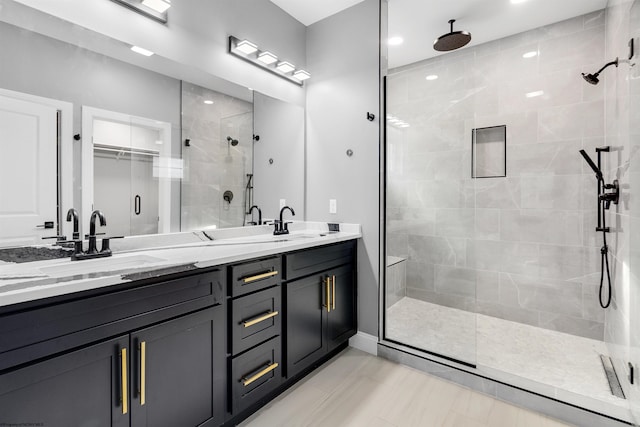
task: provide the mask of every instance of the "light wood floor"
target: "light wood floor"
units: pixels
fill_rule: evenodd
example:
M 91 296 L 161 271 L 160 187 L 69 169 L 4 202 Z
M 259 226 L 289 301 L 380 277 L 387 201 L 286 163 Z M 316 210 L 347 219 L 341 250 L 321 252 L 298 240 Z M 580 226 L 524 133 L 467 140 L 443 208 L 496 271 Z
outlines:
M 341 426 L 388 427 L 414 426 L 418 427 L 560 427 L 569 425 L 495 399 L 411 368 L 350 348 L 295 385 L 241 424 L 244 427 L 297 427 L 316 426 L 337 427 Z

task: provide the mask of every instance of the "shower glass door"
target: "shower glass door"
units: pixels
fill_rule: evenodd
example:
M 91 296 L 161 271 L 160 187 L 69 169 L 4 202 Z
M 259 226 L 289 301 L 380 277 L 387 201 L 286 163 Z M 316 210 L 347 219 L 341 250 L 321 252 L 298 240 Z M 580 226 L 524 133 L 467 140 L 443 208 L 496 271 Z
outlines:
M 477 281 L 485 279 L 475 268 L 476 259 L 474 243 L 477 219 L 474 195 L 475 181 L 471 176 L 471 132 L 473 113 L 447 99 L 452 94 L 463 99 L 465 88 L 460 85 L 461 71 L 434 69 L 417 64 L 408 69 L 391 70 L 386 80 L 386 266 L 384 339 L 468 365 L 476 365 L 476 319 Z M 424 77 L 439 74 L 437 85 Z

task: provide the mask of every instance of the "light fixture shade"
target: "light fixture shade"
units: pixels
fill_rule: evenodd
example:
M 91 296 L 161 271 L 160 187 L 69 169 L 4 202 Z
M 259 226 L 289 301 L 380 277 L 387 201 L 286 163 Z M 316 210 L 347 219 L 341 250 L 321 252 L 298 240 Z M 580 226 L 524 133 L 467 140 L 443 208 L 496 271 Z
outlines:
M 240 40 L 236 45 L 236 49 L 241 52 L 248 55 L 254 53 L 258 50 L 257 45 L 247 40 Z
M 154 55 L 154 52 L 148 50 L 140 47 L 138 46 L 133 46 L 132 45 L 131 50 L 139 54 L 146 56 L 150 56 Z
M 264 51 L 259 54 L 257 59 L 261 62 L 267 65 L 268 65 L 272 64 L 278 60 L 277 56 L 268 51 Z
M 308 79 L 312 76 L 307 71 L 303 70 L 298 70 L 294 72 L 293 77 L 297 78 L 299 80 L 303 81 Z
M 295 70 L 295 66 L 292 64 L 288 62 L 284 61 L 280 62 L 279 62 L 276 68 L 281 72 L 285 74 Z
M 167 11 L 170 7 L 171 5 L 169 0 L 142 0 L 142 4 L 147 7 L 151 8 L 159 13 L 163 13 Z

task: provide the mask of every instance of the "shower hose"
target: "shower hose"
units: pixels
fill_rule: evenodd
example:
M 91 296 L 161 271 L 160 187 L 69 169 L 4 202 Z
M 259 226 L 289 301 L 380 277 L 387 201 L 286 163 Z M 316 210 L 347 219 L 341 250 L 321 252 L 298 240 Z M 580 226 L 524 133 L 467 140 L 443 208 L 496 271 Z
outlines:
M 601 271 L 599 291 L 599 301 L 602 308 L 608 308 L 611 302 L 611 281 L 609 264 L 608 259 L 608 248 L 606 236 L 606 220 L 605 216 L 606 210 L 604 203 L 601 202 L 602 208 L 602 227 L 603 245 L 601 249 Z M 607 277 L 608 289 L 606 300 L 606 302 L 603 296 L 604 280 L 604 276 L 605 268 Z

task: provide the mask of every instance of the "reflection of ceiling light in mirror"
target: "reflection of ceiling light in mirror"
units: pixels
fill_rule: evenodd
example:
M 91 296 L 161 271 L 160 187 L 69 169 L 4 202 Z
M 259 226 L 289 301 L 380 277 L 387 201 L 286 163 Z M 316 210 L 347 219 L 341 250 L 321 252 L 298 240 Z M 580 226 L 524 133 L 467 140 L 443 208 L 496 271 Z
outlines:
M 214 103 L 212 100 L 206 100 L 205 99 L 204 104 L 210 105 Z
M 511 0 L 509 1 L 513 4 L 517 4 L 526 2 L 528 0 Z
M 236 48 L 239 51 L 248 55 L 248 54 L 252 54 L 258 50 L 257 45 L 247 40 L 242 40 L 237 43 Z
M 284 61 L 279 63 L 278 64 L 276 68 L 281 72 L 284 73 L 288 73 L 294 70 L 295 70 L 295 66 L 288 62 Z
M 427 75 L 426 78 L 426 80 L 432 81 L 438 79 L 438 75 Z
M 523 54 L 522 57 L 526 59 L 535 57 L 539 54 L 538 53 L 537 51 L 531 51 Z
M 540 90 L 538 91 L 530 92 L 525 95 L 527 98 L 531 98 L 538 97 L 544 95 L 544 91 Z
M 267 65 L 269 65 L 277 61 L 278 60 L 277 56 L 276 56 L 270 52 L 266 51 L 259 54 L 257 59 L 261 62 Z
M 166 0 L 143 0 L 142 3 L 143 5 L 152 9 L 160 13 L 164 13 L 164 12 L 171 7 L 170 1 Z
M 160 145 L 164 144 L 163 143 L 163 141 L 161 140 L 157 140 L 156 139 L 155 144 Z
M 404 123 L 397 125 L 401 128 L 407 128 L 411 126 L 407 123 Z
M 139 54 L 146 56 L 151 56 L 155 54 L 153 52 L 143 48 L 137 46 L 133 46 L 132 45 L 131 50 Z
M 388 40 L 388 45 L 392 46 L 396 46 L 402 44 L 404 40 L 402 39 L 404 38 L 397 36 L 393 36 L 395 37 L 390 37 Z
M 298 70 L 294 72 L 293 77 L 297 78 L 299 80 L 303 81 L 308 79 L 312 76 L 309 73 L 304 70 Z

